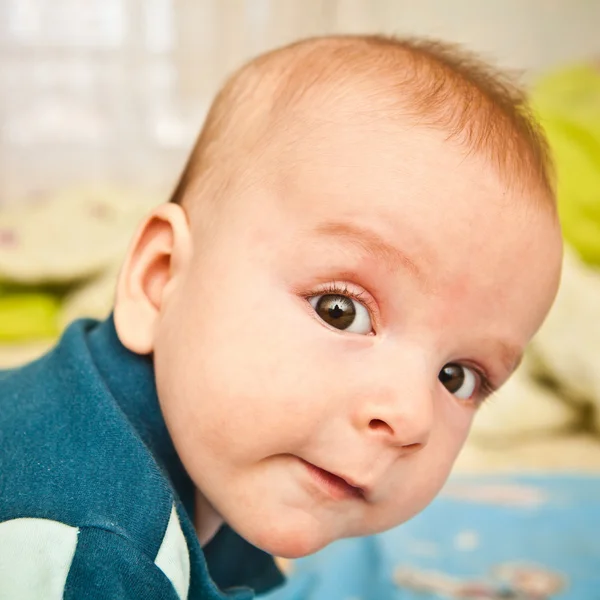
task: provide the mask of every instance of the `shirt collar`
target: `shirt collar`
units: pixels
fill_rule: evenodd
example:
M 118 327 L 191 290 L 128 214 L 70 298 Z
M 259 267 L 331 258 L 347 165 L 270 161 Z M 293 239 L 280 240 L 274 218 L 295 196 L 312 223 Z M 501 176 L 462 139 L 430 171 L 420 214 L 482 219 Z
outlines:
M 194 499 L 195 489 L 176 452 L 162 416 L 156 391 L 154 371 L 151 357 L 134 354 L 124 347 L 118 338 L 112 315 L 106 321 L 99 323 L 90 322 L 86 335 L 92 358 L 106 386 L 128 420 L 152 454 L 163 473 L 169 480 L 180 499 L 192 523 L 194 522 Z M 247 542 L 225 524 L 212 540 L 203 549 L 209 572 L 216 585 L 222 589 L 246 585 L 261 594 L 283 583 L 284 579 L 271 556 Z

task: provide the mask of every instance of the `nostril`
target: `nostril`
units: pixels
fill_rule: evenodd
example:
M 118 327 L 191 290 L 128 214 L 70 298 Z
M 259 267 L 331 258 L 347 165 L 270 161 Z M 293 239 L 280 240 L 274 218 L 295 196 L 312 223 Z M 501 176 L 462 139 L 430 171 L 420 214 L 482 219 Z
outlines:
M 385 421 L 378 419 L 374 419 L 370 421 L 369 426 L 370 430 L 379 431 L 383 433 L 394 434 L 393 430 Z

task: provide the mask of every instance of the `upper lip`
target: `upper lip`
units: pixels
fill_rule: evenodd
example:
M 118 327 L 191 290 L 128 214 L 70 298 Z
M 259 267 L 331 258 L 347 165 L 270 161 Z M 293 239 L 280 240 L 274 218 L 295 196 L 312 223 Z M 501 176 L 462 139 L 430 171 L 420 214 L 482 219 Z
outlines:
M 359 490 L 365 496 L 369 491 L 368 485 L 363 485 L 352 478 L 334 473 L 331 473 L 334 475 L 345 481 L 348 485 Z
M 364 484 L 353 478 L 333 471 L 331 471 L 313 463 L 310 463 L 314 466 L 344 481 L 347 485 L 360 491 L 361 495 L 366 498 L 370 495 L 371 491 L 371 486 L 367 484 Z

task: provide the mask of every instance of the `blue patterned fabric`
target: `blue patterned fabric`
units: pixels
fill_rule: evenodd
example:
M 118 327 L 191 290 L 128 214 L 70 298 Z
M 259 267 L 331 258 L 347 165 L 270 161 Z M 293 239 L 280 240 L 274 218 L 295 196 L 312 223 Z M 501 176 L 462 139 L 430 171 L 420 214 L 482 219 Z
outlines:
M 343 540 L 315 555 L 295 562 L 287 586 L 265 598 L 272 600 L 430 600 L 436 599 L 517 600 L 600 600 L 600 477 L 575 476 L 485 477 L 454 478 L 450 481 L 443 494 L 415 519 L 387 533 L 364 539 Z

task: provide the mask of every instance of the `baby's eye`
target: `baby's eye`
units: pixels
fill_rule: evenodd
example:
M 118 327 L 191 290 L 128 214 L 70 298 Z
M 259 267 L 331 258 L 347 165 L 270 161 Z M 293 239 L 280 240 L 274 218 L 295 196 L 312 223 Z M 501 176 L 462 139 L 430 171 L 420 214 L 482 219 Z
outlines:
M 337 329 L 365 335 L 370 333 L 373 329 L 369 313 L 366 307 L 359 302 L 347 296 L 336 294 L 323 294 L 308 298 L 309 302 L 319 317 L 328 324 Z
M 477 376 L 474 371 L 458 364 L 450 363 L 443 367 L 438 376 L 440 381 L 450 393 L 461 399 L 470 399 L 476 391 L 477 385 Z

